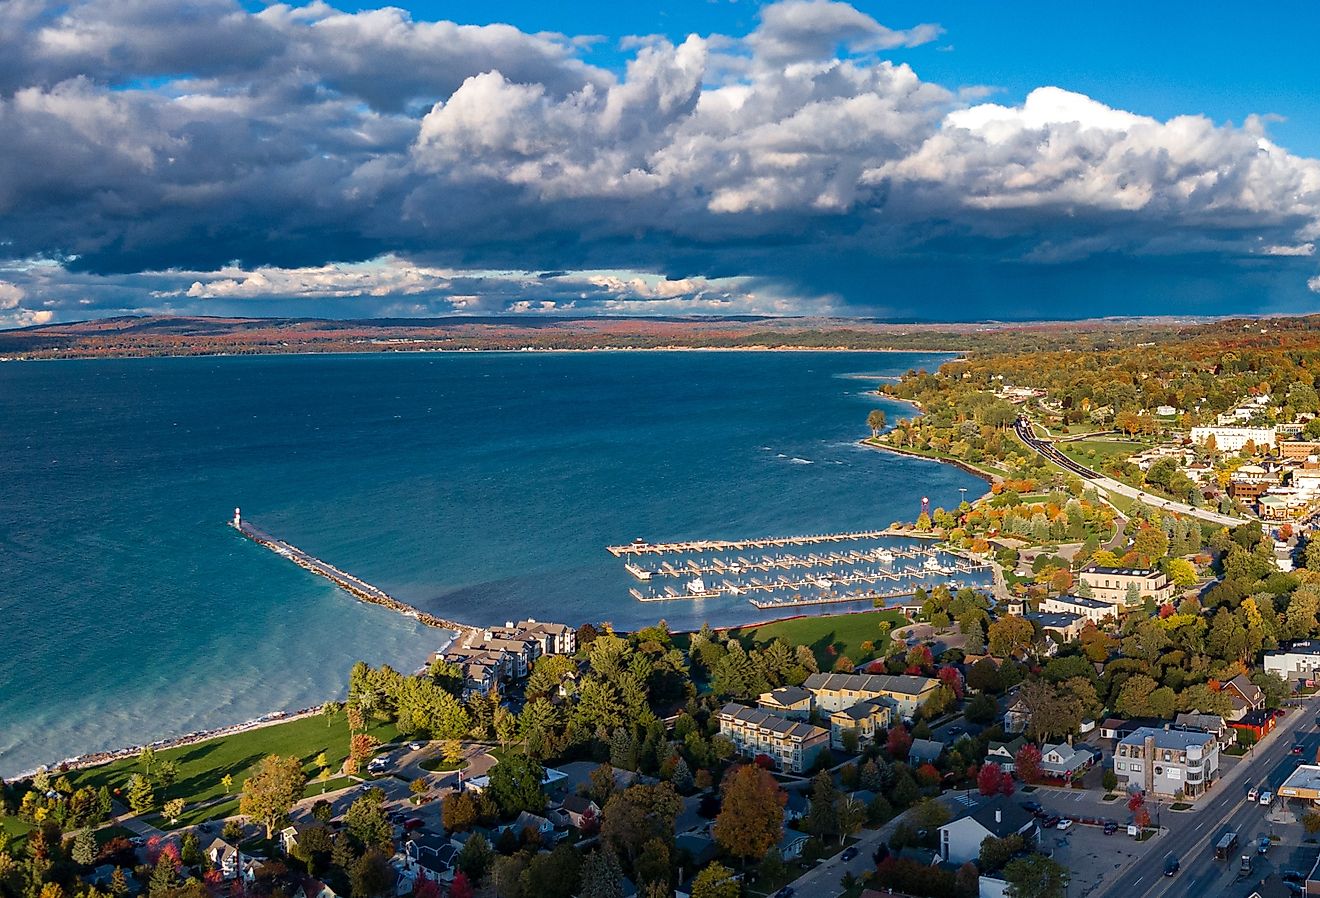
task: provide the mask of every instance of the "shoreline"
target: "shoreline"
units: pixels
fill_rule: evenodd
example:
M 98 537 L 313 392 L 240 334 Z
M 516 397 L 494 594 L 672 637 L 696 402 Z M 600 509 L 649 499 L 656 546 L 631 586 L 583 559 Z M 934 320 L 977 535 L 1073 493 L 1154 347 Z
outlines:
M 955 467 L 984 481 L 989 485 L 1000 482 L 1003 478 L 975 468 L 971 464 L 955 459 L 929 456 L 897 447 L 880 444 L 864 439 L 858 441 L 858 445 L 867 448 L 891 453 L 934 463 L 946 464 Z M 992 492 L 987 492 L 973 501 L 977 501 L 993 496 Z

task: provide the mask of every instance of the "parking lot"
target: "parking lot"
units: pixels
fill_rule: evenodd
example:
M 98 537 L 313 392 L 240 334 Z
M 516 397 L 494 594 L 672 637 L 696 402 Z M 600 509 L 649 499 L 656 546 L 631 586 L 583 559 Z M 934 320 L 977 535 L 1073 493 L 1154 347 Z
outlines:
M 1047 852 L 1070 871 L 1072 884 L 1068 891 L 1068 896 L 1085 896 L 1105 887 L 1115 874 L 1134 860 L 1151 852 L 1159 852 L 1161 840 L 1158 836 L 1139 842 L 1127 835 L 1124 827 L 1110 835 L 1105 835 L 1102 827 L 1086 825 L 1074 825 L 1066 831 L 1042 830 L 1039 844 L 1042 851 Z

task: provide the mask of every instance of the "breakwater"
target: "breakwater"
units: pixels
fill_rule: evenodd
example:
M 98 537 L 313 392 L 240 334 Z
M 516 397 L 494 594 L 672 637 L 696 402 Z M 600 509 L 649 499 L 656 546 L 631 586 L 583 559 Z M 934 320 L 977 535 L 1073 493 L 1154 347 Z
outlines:
M 237 509 L 230 525 L 242 535 L 311 572 L 323 577 L 361 601 L 387 608 L 428 626 L 451 631 L 463 636 L 476 631 L 475 627 L 452 620 L 444 619 L 418 609 L 391 596 L 379 588 L 269 534 L 244 520 Z

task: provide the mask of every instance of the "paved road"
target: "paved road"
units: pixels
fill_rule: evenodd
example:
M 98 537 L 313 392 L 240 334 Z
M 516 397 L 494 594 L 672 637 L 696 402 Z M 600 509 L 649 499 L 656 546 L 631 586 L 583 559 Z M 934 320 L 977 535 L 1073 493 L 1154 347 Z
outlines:
M 1150 506 L 1196 517 L 1212 522 L 1232 527 L 1247 523 L 1245 519 L 1224 515 L 1217 512 L 1170 500 L 1135 488 L 1103 475 L 1076 462 L 1055 448 L 1052 442 L 1038 438 L 1034 433 L 1030 421 L 1020 417 L 1015 425 L 1015 431 L 1023 443 L 1050 461 L 1076 474 L 1101 489 L 1139 500 Z
M 1117 876 L 1103 893 L 1108 898 L 1159 898 L 1167 896 L 1216 894 L 1233 882 L 1239 859 L 1215 861 L 1212 844 L 1228 829 L 1237 829 L 1244 850 L 1251 851 L 1250 840 L 1268 830 L 1267 808 L 1245 801 L 1249 786 L 1265 784 L 1273 791 L 1304 760 L 1313 759 L 1320 741 L 1314 704 L 1309 701 L 1289 712 L 1271 736 L 1257 749 L 1237 763 L 1213 788 L 1209 798 L 1198 802 L 1194 812 L 1164 812 L 1161 819 L 1164 831 L 1143 857 Z M 1164 860 L 1171 855 L 1178 858 L 1183 869 L 1176 877 L 1163 877 Z M 1304 738 L 1307 748 L 1302 758 L 1290 754 L 1296 736 Z

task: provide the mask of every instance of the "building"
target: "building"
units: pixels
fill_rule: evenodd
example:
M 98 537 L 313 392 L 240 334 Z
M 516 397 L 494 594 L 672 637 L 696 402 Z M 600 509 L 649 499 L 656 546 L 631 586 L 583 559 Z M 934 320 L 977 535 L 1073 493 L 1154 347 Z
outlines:
M 600 821 L 600 807 L 590 798 L 572 794 L 565 797 L 559 807 L 549 812 L 552 819 L 564 826 L 581 830 L 585 824 Z
M 1235 738 L 1223 716 L 1190 712 L 1183 712 L 1176 715 L 1174 723 L 1174 728 L 1206 732 L 1214 736 L 1221 746 L 1227 747 Z
M 1279 796 L 1286 798 L 1297 798 L 1312 802 L 1320 802 L 1320 765 L 1304 764 L 1298 766 L 1279 787 L 1277 791 Z
M 908 759 L 910 764 L 917 765 L 927 763 L 934 764 L 945 750 L 945 745 L 940 741 L 916 738 L 911 741 Z
M 1009 705 L 1002 716 L 1002 725 L 1006 734 L 1014 734 L 1023 733 L 1031 721 L 1031 709 L 1023 697 L 1017 696 Z
M 1249 441 L 1257 446 L 1268 446 L 1276 442 L 1276 429 L 1271 427 L 1218 426 L 1210 427 L 1191 427 L 1190 438 L 1193 443 L 1199 446 L 1204 446 L 1210 438 L 1214 437 L 1214 446 L 1218 451 L 1231 452 L 1240 452 Z
M 538 621 L 534 619 L 526 619 L 511 626 L 541 641 L 542 645 L 541 654 L 550 655 L 573 655 L 577 649 L 575 629 L 565 624 Z
M 894 704 L 896 713 L 903 718 L 912 717 L 921 706 L 938 689 L 938 681 L 932 678 L 902 675 L 817 673 L 809 676 L 803 685 L 812 692 L 817 708 L 831 712 L 848 708 L 860 701 L 879 698 L 890 699 Z
M 517 622 L 506 621 L 505 625 L 467 634 L 461 642 L 456 641 L 443 651 L 432 656 L 432 661 L 442 660 L 459 668 L 464 678 L 463 697 L 475 694 L 486 695 L 506 681 L 525 678 L 538 658 L 543 655 L 572 654 L 576 649 L 576 630 L 563 624 L 542 622 L 529 619 Z
M 1000 768 L 1010 773 L 1015 770 L 1015 761 L 1016 755 L 1021 748 L 1028 743 L 1024 736 L 1019 736 L 1007 742 L 989 742 L 985 761 L 997 764 Z
M 1295 440 L 1287 440 L 1278 442 L 1279 455 L 1281 459 L 1291 461 L 1304 461 L 1311 457 L 1320 456 L 1320 442 Z
M 956 866 L 979 859 L 981 844 L 988 837 L 1003 838 L 1015 834 L 1022 835 L 1029 845 L 1034 842 L 1037 833 L 1036 820 L 1016 803 L 1002 796 L 997 796 L 992 800 L 939 827 L 940 858 L 945 862 Z
M 813 695 L 809 690 L 796 686 L 784 686 L 758 696 L 758 707 L 789 718 L 805 720 L 809 718 L 813 709 Z
M 1122 788 L 1138 788 L 1159 796 L 1169 797 L 1178 796 L 1193 797 L 1202 793 L 1219 775 L 1219 743 L 1213 735 L 1205 732 L 1144 727 L 1120 740 L 1114 752 L 1114 771 Z
M 833 748 L 844 749 L 844 733 L 854 732 L 858 739 L 857 746 L 862 746 L 872 741 L 877 731 L 887 729 L 891 721 L 891 713 L 889 705 L 884 699 L 863 700 L 854 706 L 830 713 L 830 743 Z
M 1081 633 L 1087 619 L 1080 615 L 1072 613 L 1055 612 L 1051 613 L 1029 613 L 1024 617 L 1029 621 L 1040 626 L 1043 631 L 1058 634 L 1062 642 L 1069 642 L 1075 640 Z
M 1240 674 L 1231 680 L 1218 684 L 1217 691 L 1227 695 L 1232 703 L 1232 710 L 1228 716 L 1230 722 L 1240 721 L 1251 712 L 1264 709 L 1265 696 L 1262 689 L 1251 682 L 1245 674 Z
M 1320 641 L 1302 641 L 1294 643 L 1286 649 L 1269 651 L 1264 654 L 1264 671 L 1278 675 L 1296 687 L 1313 685 L 1320 670 Z
M 1166 603 L 1173 598 L 1175 587 L 1166 575 L 1158 570 L 1146 569 L 1103 567 L 1093 565 L 1082 569 L 1078 575 L 1079 581 L 1086 585 L 1094 598 L 1116 607 L 1116 610 L 1123 610 L 1129 606 L 1128 594 L 1134 587 L 1140 602 L 1150 598 L 1158 604 Z
M 1046 597 L 1040 606 L 1040 610 L 1045 613 L 1077 615 L 1098 625 L 1106 619 L 1115 617 L 1115 606 L 1099 599 L 1070 595 L 1054 597 Z
M 800 773 L 810 768 L 820 753 L 828 748 L 830 735 L 828 731 L 810 724 L 785 718 L 767 711 L 729 703 L 718 714 L 720 733 L 730 739 L 743 757 L 754 758 L 758 755 L 767 755 L 782 769 Z
M 1048 775 L 1060 779 L 1070 779 L 1075 775 L 1088 769 L 1096 762 L 1097 754 L 1086 746 L 1073 746 L 1066 743 L 1046 744 L 1041 747 L 1041 755 L 1040 770 Z

